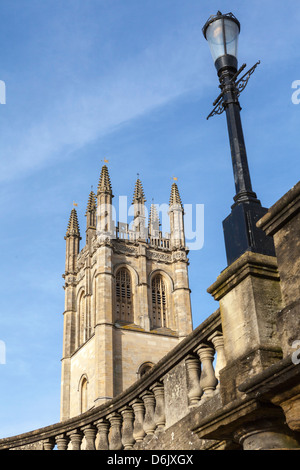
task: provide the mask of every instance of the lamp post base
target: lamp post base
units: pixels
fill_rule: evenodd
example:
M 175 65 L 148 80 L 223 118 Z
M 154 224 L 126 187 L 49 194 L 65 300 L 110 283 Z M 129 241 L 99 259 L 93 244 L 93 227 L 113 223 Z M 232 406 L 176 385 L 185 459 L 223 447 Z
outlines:
M 252 201 L 236 203 L 232 207 L 231 213 L 223 222 L 223 228 L 227 260 L 228 266 L 232 263 L 244 253 L 247 251 L 258 253 L 271 256 L 275 256 L 275 250 L 273 240 L 273 238 L 265 234 L 262 229 L 256 227 L 257 221 L 263 217 L 268 210 L 260 205 L 259 201 L 256 200 L 256 202 Z

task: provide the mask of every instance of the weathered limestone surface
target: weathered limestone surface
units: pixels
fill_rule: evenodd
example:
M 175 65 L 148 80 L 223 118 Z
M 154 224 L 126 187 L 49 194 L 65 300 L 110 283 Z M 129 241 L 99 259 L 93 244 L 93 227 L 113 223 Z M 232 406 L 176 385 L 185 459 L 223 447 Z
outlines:
M 270 208 L 267 214 L 256 224 L 265 231 L 267 235 L 273 235 L 280 275 L 283 300 L 285 306 L 298 301 L 300 297 L 300 239 L 299 235 L 300 231 L 300 182 L 299 182 Z
M 178 364 L 165 376 L 164 381 L 165 394 L 166 410 L 166 427 L 169 427 L 176 423 L 189 412 L 188 402 L 187 381 L 186 366 L 184 360 Z
M 238 385 L 250 375 L 254 375 L 273 363 L 275 359 L 280 359 L 282 355 L 276 329 L 276 315 L 282 306 L 280 286 L 276 258 L 248 251 L 221 273 L 217 280 L 208 290 L 220 304 L 220 308 L 224 341 L 224 350 L 227 362 L 226 367 L 220 371 L 220 380 L 224 403 L 228 403 L 239 396 Z
M 283 308 L 278 316 L 277 325 L 283 352 L 285 356 L 295 351 L 292 346 L 295 341 L 300 340 L 300 181 L 276 203 L 271 207 L 269 211 L 258 223 L 261 228 L 269 235 L 273 235 L 277 258 L 283 302 Z
M 113 340 L 114 342 L 114 369 L 113 374 L 115 385 L 115 393 L 116 395 L 126 389 L 139 378 L 138 371 L 140 365 L 150 360 L 154 365 L 174 347 L 178 344 L 178 338 L 170 336 L 156 334 L 156 335 L 150 333 L 128 328 L 115 327 Z
M 263 399 L 267 399 L 283 409 L 288 426 L 294 431 L 300 432 L 300 366 L 299 362 L 300 348 L 300 217 L 300 181 L 294 187 L 272 206 L 268 212 L 257 224 L 269 235 L 273 235 L 278 263 L 278 267 L 284 308 L 277 314 L 277 329 L 281 347 L 283 352 L 283 360 L 257 376 L 241 385 L 241 389 L 249 394 L 255 394 Z

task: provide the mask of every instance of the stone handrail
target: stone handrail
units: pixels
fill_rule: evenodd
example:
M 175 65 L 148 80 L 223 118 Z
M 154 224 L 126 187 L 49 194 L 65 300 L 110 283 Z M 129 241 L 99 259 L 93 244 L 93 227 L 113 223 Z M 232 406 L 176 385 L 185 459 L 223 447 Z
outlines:
M 218 372 L 225 364 L 220 313 L 218 309 L 156 364 L 152 369 L 130 387 L 113 399 L 80 415 L 61 422 L 13 437 L 0 439 L 0 450 L 17 449 L 51 450 L 55 448 L 59 450 L 124 450 L 138 448 L 139 444 L 145 440 L 165 429 L 171 424 L 167 403 L 170 407 L 170 398 L 167 394 L 164 383 L 172 373 L 178 365 L 184 365 L 187 386 L 185 390 L 186 414 L 194 407 L 216 393 L 218 386 Z M 217 353 L 214 361 L 215 352 Z

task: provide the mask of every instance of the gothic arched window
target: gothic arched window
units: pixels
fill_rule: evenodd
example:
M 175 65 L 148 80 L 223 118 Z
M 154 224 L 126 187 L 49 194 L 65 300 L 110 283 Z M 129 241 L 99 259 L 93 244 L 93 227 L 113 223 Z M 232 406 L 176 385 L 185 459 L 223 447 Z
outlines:
M 152 281 L 152 328 L 167 327 L 167 297 L 166 286 L 163 278 L 161 274 L 157 274 Z
M 131 276 L 127 268 L 122 268 L 117 272 L 116 279 L 116 320 L 129 323 L 133 322 L 133 306 L 132 297 Z
M 87 393 L 87 386 L 88 382 L 86 378 L 87 377 L 84 377 L 81 382 L 80 395 L 80 412 L 83 413 L 88 410 Z
M 139 368 L 137 374 L 139 379 L 140 378 L 142 377 L 151 370 L 154 364 L 151 362 L 145 362 L 147 363 L 143 363 Z

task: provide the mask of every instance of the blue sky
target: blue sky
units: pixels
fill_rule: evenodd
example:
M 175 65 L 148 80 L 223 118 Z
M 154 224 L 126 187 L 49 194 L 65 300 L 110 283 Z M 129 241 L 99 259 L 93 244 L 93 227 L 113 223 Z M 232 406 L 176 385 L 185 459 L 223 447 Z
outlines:
M 64 301 L 63 280 L 65 253 L 64 237 L 73 201 L 78 202 L 78 214 L 83 239 L 85 232 L 85 210 L 91 185 L 96 188 L 104 158 L 109 160 L 109 168 L 115 199 L 124 194 L 131 200 L 138 172 L 141 178 L 148 203 L 168 203 L 173 176 L 177 177 L 183 203 L 204 205 L 204 244 L 201 250 L 192 250 L 189 255 L 194 327 L 198 325 L 219 306 L 206 291 L 226 265 L 222 220 L 229 214 L 235 193 L 225 115 L 205 120 L 219 91 L 217 78 L 208 47 L 201 30 L 208 17 L 218 11 L 233 12 L 241 22 L 239 64 L 246 62 L 248 67 L 262 60 L 241 96 L 242 118 L 253 188 L 265 207 L 269 207 L 299 180 L 299 126 L 300 106 L 292 103 L 292 82 L 299 80 L 300 6 L 294 1 L 269 1 L 135 0 L 0 0 L 0 79 L 6 83 L 6 105 L 0 105 L 0 203 L 2 262 L 1 276 L 0 339 L 6 346 L 6 364 L 0 364 L 1 383 L 0 402 L 0 437 L 14 435 L 59 421 L 61 357 Z

